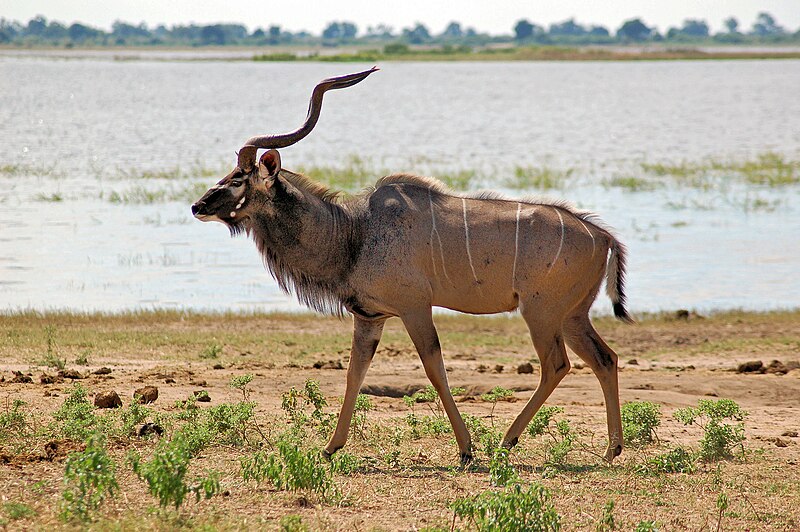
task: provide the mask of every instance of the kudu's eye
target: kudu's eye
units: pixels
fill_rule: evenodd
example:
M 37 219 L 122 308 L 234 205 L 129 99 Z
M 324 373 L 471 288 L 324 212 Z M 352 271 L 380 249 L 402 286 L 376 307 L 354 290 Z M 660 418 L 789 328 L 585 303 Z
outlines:
M 232 180 L 230 184 L 230 186 L 238 188 L 239 187 L 243 185 L 243 181 L 239 180 Z

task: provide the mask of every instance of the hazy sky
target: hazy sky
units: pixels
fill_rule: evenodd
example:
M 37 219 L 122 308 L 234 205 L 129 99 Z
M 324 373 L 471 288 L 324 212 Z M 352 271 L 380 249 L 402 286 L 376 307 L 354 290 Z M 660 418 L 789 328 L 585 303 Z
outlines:
M 766 11 L 772 14 L 781 25 L 795 32 L 800 26 L 800 0 L 527 0 L 449 0 L 405 0 L 401 2 L 374 0 L 348 0 L 330 1 L 286 0 L 279 2 L 264 0 L 234 0 L 220 1 L 198 0 L 0 0 L 0 17 L 25 22 L 37 14 L 68 24 L 80 22 L 108 30 L 115 19 L 136 24 L 143 21 L 149 25 L 230 22 L 243 23 L 250 29 L 278 25 L 290 31 L 307 30 L 318 34 L 329 21 L 342 20 L 356 22 L 361 32 L 368 26 L 384 23 L 398 30 L 422 21 L 433 33 L 440 33 L 450 20 L 494 34 L 510 33 L 516 21 L 522 18 L 544 25 L 574 17 L 580 24 L 603 24 L 614 32 L 625 19 L 639 17 L 663 32 L 670 26 L 678 26 L 686 18 L 706 19 L 713 31 L 722 29 L 722 20 L 732 15 L 739 20 L 741 29 L 749 29 L 758 12 Z

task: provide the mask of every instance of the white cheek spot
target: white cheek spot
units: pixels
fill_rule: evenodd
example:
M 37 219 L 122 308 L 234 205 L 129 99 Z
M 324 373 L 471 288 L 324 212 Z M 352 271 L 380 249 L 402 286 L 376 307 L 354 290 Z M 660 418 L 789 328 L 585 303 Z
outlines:
M 231 211 L 230 213 L 230 217 L 235 217 L 237 213 L 235 211 Z
M 240 201 L 238 203 L 236 207 L 237 210 L 241 208 L 244 204 L 246 200 L 246 197 L 242 197 Z

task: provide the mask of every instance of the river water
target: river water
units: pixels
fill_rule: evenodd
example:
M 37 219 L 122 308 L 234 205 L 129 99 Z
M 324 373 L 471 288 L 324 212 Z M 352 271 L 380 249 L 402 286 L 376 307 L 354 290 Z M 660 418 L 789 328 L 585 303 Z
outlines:
M 468 187 L 504 190 L 515 167 L 531 165 L 572 172 L 568 184 L 545 192 L 599 213 L 629 246 L 629 298 L 632 311 L 793 308 L 800 306 L 800 185 L 769 187 L 732 182 L 721 190 L 682 186 L 669 179 L 651 191 L 608 186 L 608 180 L 636 172 L 640 163 L 753 159 L 767 151 L 800 159 L 800 60 L 775 61 L 437 63 L 389 63 L 357 87 L 328 94 L 320 124 L 306 140 L 282 151 L 283 165 L 345 167 L 356 155 L 376 168 L 431 174 L 469 169 L 479 172 Z M 230 239 L 223 225 L 198 223 L 189 212 L 193 194 L 182 192 L 189 184 L 200 190 L 220 177 L 200 174 L 200 170 L 233 167 L 236 151 L 249 135 L 289 131 L 303 122 L 311 87 L 323 77 L 361 70 L 372 65 L 214 61 L 120 60 L 111 53 L 80 57 L 0 54 L 0 310 L 57 309 L 115 311 L 142 308 L 185 308 L 203 310 L 297 310 L 299 305 L 278 290 L 247 238 Z M 119 200 L 146 190 L 160 190 L 163 196 L 137 201 Z M 140 176 L 165 171 L 180 175 L 145 179 Z M 607 314 L 611 304 L 601 298 L 596 309 Z

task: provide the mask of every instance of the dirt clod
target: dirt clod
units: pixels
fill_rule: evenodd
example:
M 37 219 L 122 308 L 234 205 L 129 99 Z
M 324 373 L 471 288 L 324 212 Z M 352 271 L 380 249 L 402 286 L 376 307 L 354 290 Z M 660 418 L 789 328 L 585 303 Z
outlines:
M 207 391 L 203 390 L 197 390 L 193 392 L 193 396 L 196 398 L 197 402 L 211 402 L 211 400 L 210 396 Z
M 62 378 L 71 379 L 75 380 L 78 379 L 82 379 L 85 377 L 81 373 L 76 370 L 72 369 L 66 369 L 58 371 L 58 376 Z
M 212 366 L 212 369 L 216 370 L 220 370 L 224 369 L 224 366 L 222 364 L 218 363 Z
M 764 373 L 765 369 L 762 361 L 758 360 L 749 361 L 739 364 L 737 368 L 737 373 Z
M 31 376 L 23 373 L 19 371 L 13 371 L 14 376 L 10 382 L 13 383 L 33 383 Z
M 798 431 L 792 430 L 788 431 L 786 431 L 781 434 L 781 436 L 789 437 L 793 438 L 797 438 L 798 436 Z
M 160 436 L 164 434 L 164 429 L 159 425 L 155 423 L 149 422 L 141 425 L 137 431 L 137 435 L 140 437 L 145 437 L 154 434 Z
M 94 405 L 99 408 L 117 408 L 122 406 L 122 402 L 118 394 L 114 391 L 108 391 L 106 392 L 101 392 L 96 395 L 94 399 Z
M 62 379 L 59 379 L 56 375 L 52 375 L 44 373 L 43 372 L 40 376 L 39 380 L 41 385 L 53 384 L 60 381 Z
M 111 373 L 112 371 L 110 368 L 106 367 L 101 367 L 93 372 L 93 374 L 98 375 L 107 375 Z
M 502 373 L 504 369 L 504 366 L 500 364 L 498 364 L 494 366 L 493 371 L 495 373 Z
M 144 386 L 144 387 L 136 389 L 133 394 L 134 400 L 141 404 L 148 404 L 152 403 L 156 401 L 159 395 L 158 388 L 154 386 Z
M 639 365 L 639 363 L 637 359 L 631 359 L 626 363 L 629 365 Z
M 341 360 L 330 360 L 328 361 L 318 361 L 313 364 L 314 369 L 339 370 L 345 369 Z
M 516 370 L 518 374 L 532 374 L 533 372 L 533 366 L 530 362 L 526 362 L 519 365 Z
M 779 375 L 783 375 L 789 372 L 787 367 L 779 360 L 772 360 L 769 364 L 765 369 L 766 373 Z

